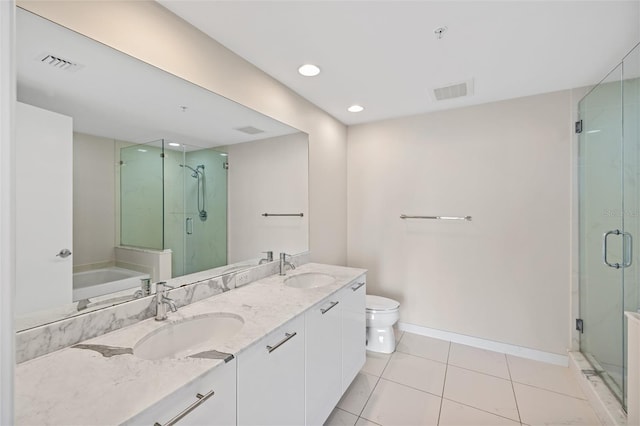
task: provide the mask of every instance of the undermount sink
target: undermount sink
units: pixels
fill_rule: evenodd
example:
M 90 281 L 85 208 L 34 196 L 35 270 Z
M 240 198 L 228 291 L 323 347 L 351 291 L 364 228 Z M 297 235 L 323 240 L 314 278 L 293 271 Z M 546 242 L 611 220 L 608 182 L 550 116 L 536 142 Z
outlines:
M 229 313 L 216 313 L 197 316 L 177 322 L 168 324 L 150 333 L 141 339 L 133 348 L 133 354 L 140 358 L 150 360 L 183 357 L 205 350 L 214 350 L 240 331 L 244 324 L 244 320 L 240 316 Z
M 289 277 L 284 280 L 284 285 L 295 288 L 306 289 L 321 287 L 335 282 L 335 277 L 327 274 L 319 273 L 300 273 L 302 274 L 294 275 Z

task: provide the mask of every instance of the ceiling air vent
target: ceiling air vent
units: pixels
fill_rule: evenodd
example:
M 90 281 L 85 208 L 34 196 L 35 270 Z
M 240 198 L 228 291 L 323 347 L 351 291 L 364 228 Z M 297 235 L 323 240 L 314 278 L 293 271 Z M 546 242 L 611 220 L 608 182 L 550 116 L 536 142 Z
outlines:
M 461 97 L 469 96 L 473 94 L 473 80 L 469 80 L 461 83 L 453 84 L 443 87 L 433 89 L 433 93 L 436 100 L 440 101 L 445 100 Z
M 82 67 L 82 66 L 67 59 L 62 58 L 51 54 L 43 54 L 38 57 L 37 60 L 44 64 L 57 69 L 69 71 L 76 71 Z
M 245 127 L 239 128 L 235 128 L 235 130 L 251 135 L 259 134 L 260 133 L 264 133 L 264 130 L 259 129 L 252 126 L 247 126 Z

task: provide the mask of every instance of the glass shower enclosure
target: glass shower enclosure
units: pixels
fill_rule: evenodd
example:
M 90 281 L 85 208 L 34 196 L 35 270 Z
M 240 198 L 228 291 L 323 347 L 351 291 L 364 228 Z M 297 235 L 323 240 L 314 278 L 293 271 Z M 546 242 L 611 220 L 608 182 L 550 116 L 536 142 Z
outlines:
M 213 149 L 204 149 L 165 140 L 160 140 L 145 144 L 127 146 L 120 149 L 120 245 L 155 250 L 172 250 L 172 276 L 174 277 L 222 266 L 227 264 L 227 154 Z
M 590 362 L 595 373 L 599 374 L 626 409 L 627 376 L 626 341 L 627 327 L 624 311 L 637 311 L 640 307 L 639 277 L 640 203 L 640 45 L 637 45 L 614 70 L 579 102 L 579 120 L 575 127 L 579 137 L 578 147 L 579 153 L 579 265 L 580 317 L 576 327 L 583 329 L 580 338 L 580 350 Z

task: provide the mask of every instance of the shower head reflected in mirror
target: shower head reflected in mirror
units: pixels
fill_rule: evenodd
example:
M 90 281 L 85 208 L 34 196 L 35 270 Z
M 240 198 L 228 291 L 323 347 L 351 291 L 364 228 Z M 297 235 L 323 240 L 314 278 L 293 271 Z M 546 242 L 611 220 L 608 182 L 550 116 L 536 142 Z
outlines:
M 195 169 L 188 165 L 182 164 L 178 165 L 181 167 L 190 169 L 193 172 L 191 176 L 194 178 L 198 178 L 198 177 L 204 170 L 204 165 L 198 165 Z
M 180 167 L 187 168 L 193 172 L 191 175 L 192 177 L 197 179 L 197 206 L 200 220 L 206 222 L 208 215 L 205 209 L 205 190 L 204 171 L 205 167 L 203 164 L 197 165 L 195 169 L 188 165 L 179 163 Z

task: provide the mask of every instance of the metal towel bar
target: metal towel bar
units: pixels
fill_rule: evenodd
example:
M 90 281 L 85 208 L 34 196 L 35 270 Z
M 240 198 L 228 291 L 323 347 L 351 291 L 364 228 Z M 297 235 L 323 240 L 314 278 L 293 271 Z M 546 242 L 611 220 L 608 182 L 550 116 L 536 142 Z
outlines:
M 303 217 L 303 213 L 282 214 L 267 213 L 260 214 L 265 217 L 274 216 L 296 216 Z
M 473 217 L 469 216 L 460 217 L 452 216 L 415 216 L 402 214 L 400 217 L 402 219 L 424 219 L 447 220 L 460 220 L 471 221 Z

